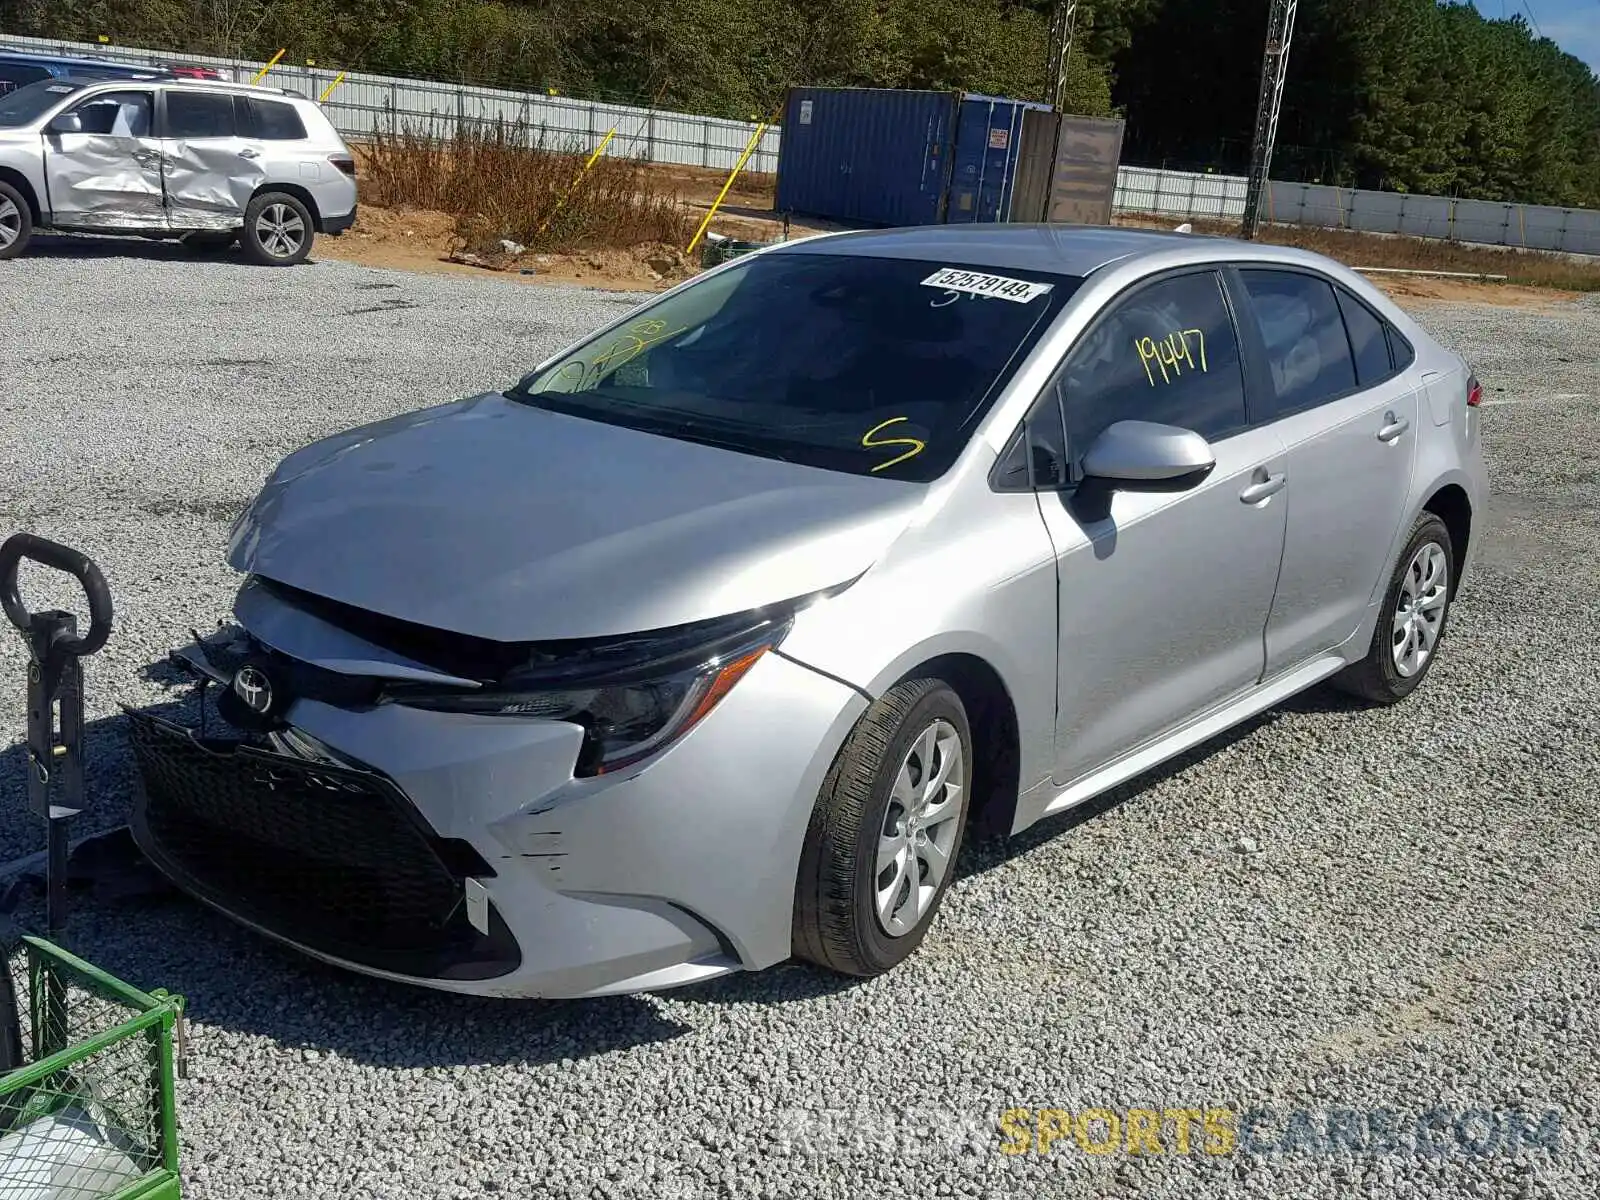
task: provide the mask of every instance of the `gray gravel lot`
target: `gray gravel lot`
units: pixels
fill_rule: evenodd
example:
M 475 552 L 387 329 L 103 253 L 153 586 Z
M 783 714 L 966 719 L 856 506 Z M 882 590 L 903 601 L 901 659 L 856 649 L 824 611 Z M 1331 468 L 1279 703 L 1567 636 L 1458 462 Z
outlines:
M 1427 685 L 1405 705 L 1366 712 L 1322 691 L 1298 699 L 1171 767 L 1004 847 L 977 846 L 925 949 L 891 978 L 849 986 L 796 966 L 662 996 L 572 1004 L 475 1002 L 380 984 L 309 964 L 176 899 L 133 910 L 79 902 L 69 944 L 132 982 L 184 992 L 192 1012 L 190 1077 L 179 1086 L 189 1197 L 721 1196 L 1592 1197 L 1600 1192 L 1600 1010 L 1592 999 L 1600 964 L 1600 296 L 1545 311 L 1434 304 L 1422 318 L 1475 363 L 1490 395 L 1484 421 L 1496 499 L 1478 570 L 1455 608 L 1448 647 Z M 308 439 L 373 418 L 502 384 L 629 297 L 320 265 L 285 272 L 189 261 L 167 248 L 56 242 L 0 270 L 0 533 L 23 527 L 83 548 L 102 564 L 117 596 L 118 631 L 90 668 L 93 809 L 82 830 L 115 822 L 131 788 L 114 705 L 171 698 L 144 670 L 185 634 L 225 614 L 235 583 L 221 560 L 227 524 L 280 456 Z M 1186 1153 L 1090 1155 L 1070 1135 L 1049 1153 L 1000 1154 L 1002 1109 L 1270 1109 L 1256 1141 L 1229 1154 Z M 1258 1149 L 1280 1138 L 1292 1110 L 1392 1110 L 1405 1128 L 1432 1109 L 1559 1112 L 1559 1141 L 1474 1157 L 1444 1135 L 1445 1153 Z M 0 854 L 9 858 L 42 844 L 22 806 L 22 652 L 7 638 L 0 655 Z M 35 604 L 67 598 L 28 575 Z

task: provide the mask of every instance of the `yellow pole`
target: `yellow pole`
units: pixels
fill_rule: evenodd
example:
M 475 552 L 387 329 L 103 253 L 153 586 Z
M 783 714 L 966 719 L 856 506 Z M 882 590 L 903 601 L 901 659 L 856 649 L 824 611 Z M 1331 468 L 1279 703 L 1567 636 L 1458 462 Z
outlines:
M 332 93 L 343 80 L 346 76 L 347 72 L 341 71 L 320 96 L 318 102 L 320 104 L 324 104 Z
M 613 126 L 599 144 L 539 229 L 538 234 L 542 235 L 573 193 L 581 181 L 595 164 L 615 135 L 617 127 Z
M 685 252 L 691 254 L 708 227 L 737 177 L 751 156 L 768 126 L 768 122 L 763 122 L 758 125 L 719 193 L 687 247 Z
M 255 77 L 252 81 L 252 85 L 259 84 L 260 80 L 265 77 L 270 70 L 282 59 L 286 52 L 286 49 L 280 49 L 277 53 Z

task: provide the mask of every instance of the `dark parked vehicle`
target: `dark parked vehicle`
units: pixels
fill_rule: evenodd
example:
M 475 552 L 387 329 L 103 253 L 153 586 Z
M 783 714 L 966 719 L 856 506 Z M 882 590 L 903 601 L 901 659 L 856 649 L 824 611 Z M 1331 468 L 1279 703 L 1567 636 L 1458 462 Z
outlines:
M 145 80 L 170 77 L 172 73 L 164 68 L 126 64 L 103 59 L 60 56 L 7 51 L 0 51 L 0 96 L 29 84 L 46 80 L 71 78 L 80 80 L 133 79 Z

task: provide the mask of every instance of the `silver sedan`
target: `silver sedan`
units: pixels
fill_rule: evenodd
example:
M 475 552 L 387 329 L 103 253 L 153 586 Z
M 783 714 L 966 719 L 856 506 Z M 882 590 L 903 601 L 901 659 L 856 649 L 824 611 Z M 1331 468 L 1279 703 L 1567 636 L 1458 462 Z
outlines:
M 229 563 L 243 575 L 231 624 L 179 652 L 218 698 L 205 730 L 136 713 L 131 734 L 145 785 L 134 828 L 150 859 L 199 899 L 310 954 L 365 972 L 455 991 L 514 996 L 582 996 L 668 987 L 801 957 L 838 972 L 870 977 L 905 960 L 933 926 L 968 828 L 1020 832 L 1325 679 L 1378 704 L 1400 701 L 1425 679 L 1437 655 L 1487 498 L 1472 371 L 1359 276 L 1318 255 L 1225 240 L 1102 228 L 972 226 L 824 235 L 733 260 L 631 311 L 506 388 L 332 436 L 285 458 L 233 528 Z

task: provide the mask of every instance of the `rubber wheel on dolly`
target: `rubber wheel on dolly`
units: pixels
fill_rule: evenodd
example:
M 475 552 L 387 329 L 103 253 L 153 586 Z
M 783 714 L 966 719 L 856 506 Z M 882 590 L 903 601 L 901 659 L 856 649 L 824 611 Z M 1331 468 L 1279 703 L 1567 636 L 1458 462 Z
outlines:
M 952 880 L 963 837 L 971 788 L 973 756 L 968 718 L 958 694 L 940 679 L 925 678 L 896 685 L 867 710 L 841 749 L 822 786 L 808 830 L 797 881 L 793 936 L 794 953 L 810 962 L 847 975 L 874 976 L 894 968 L 921 944 Z
M 266 266 L 291 266 L 303 262 L 309 254 L 314 238 L 314 223 L 305 205 L 295 197 L 285 192 L 265 192 L 255 197 L 247 207 L 244 224 L 239 236 L 241 247 L 247 259 L 253 263 Z
M 1407 697 L 1423 680 L 1435 661 L 1443 640 L 1455 586 L 1452 543 L 1448 529 L 1438 515 L 1424 511 L 1414 523 L 1391 580 L 1366 658 L 1346 668 L 1331 680 L 1338 688 L 1375 704 L 1390 704 Z
M 15 188 L 0 181 L 0 260 L 12 259 L 23 253 L 31 240 L 33 229 L 32 213 L 27 201 Z

